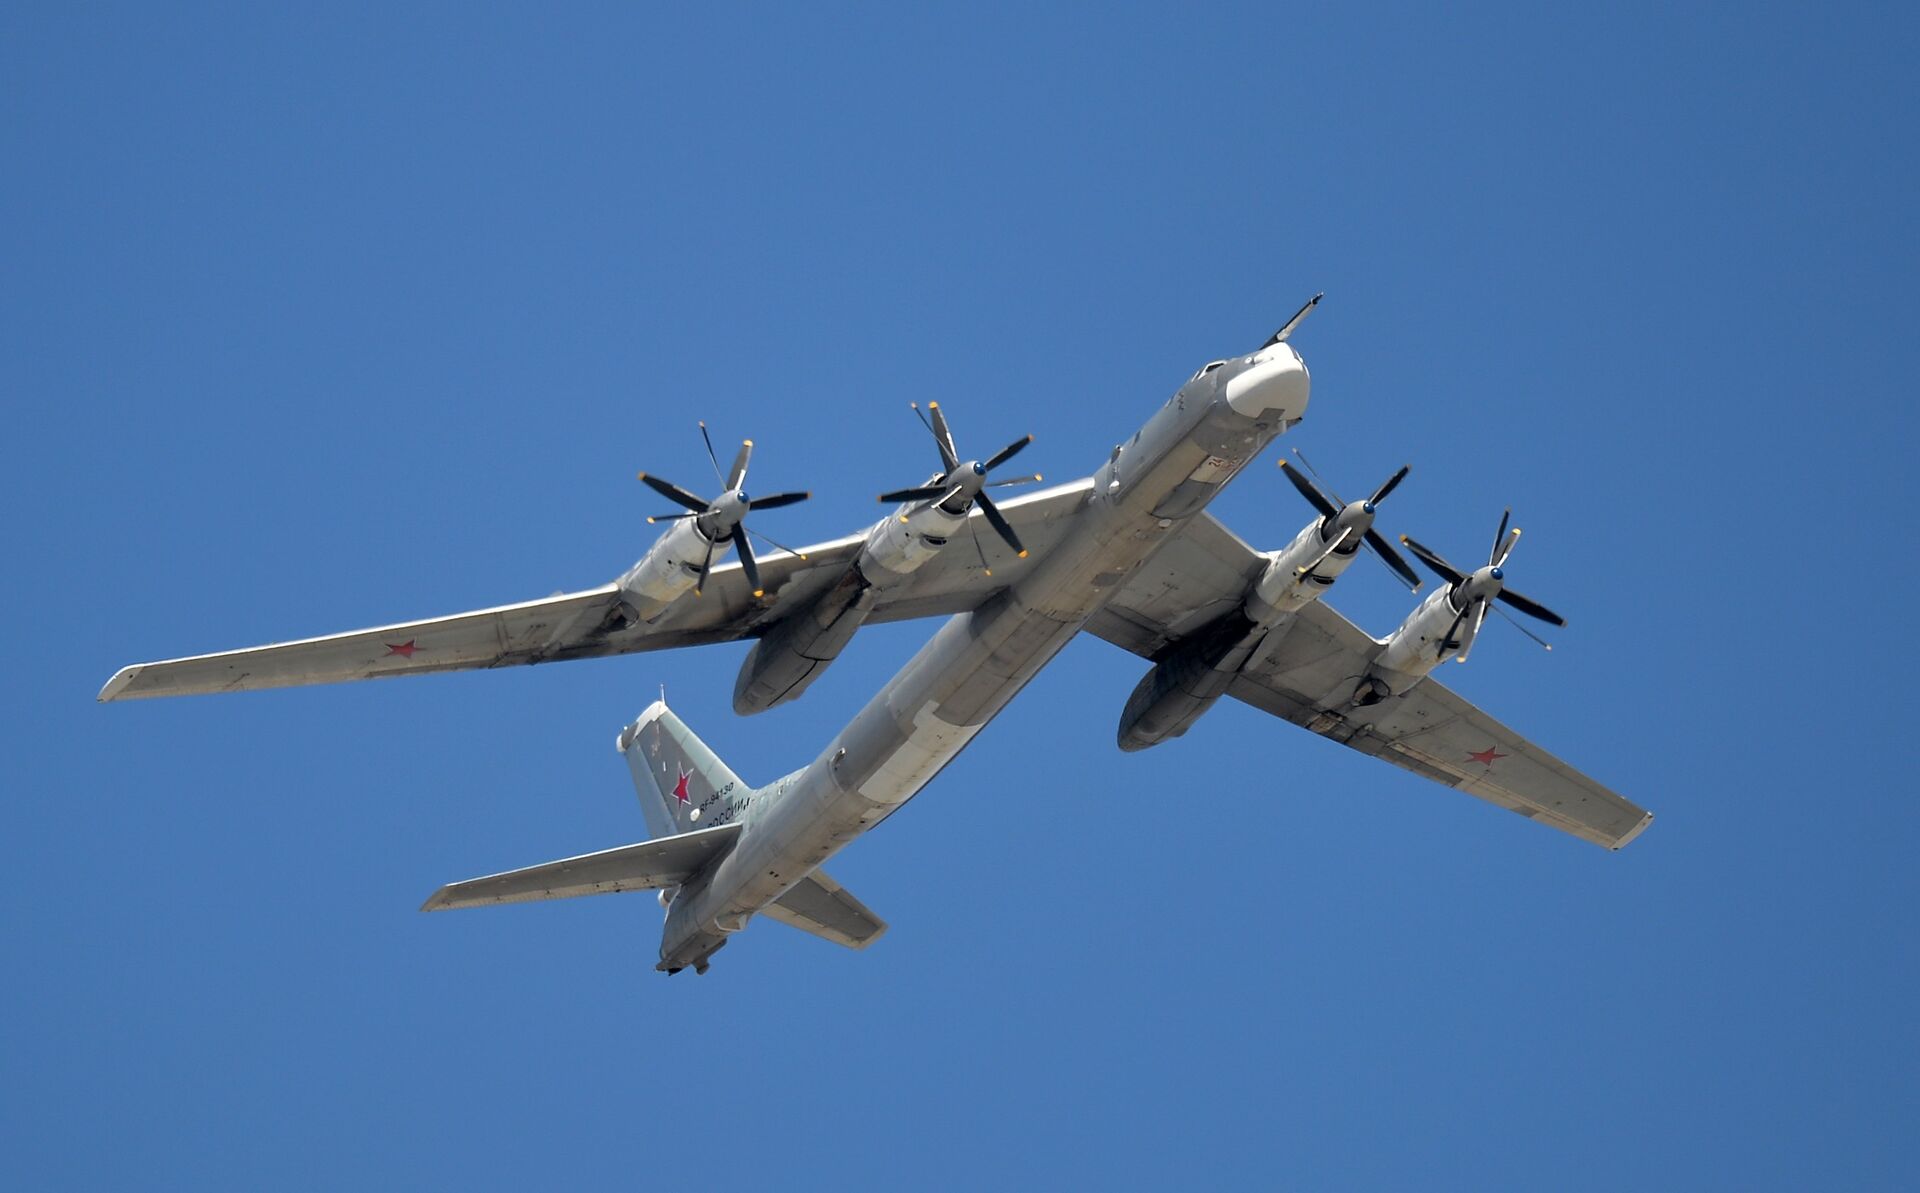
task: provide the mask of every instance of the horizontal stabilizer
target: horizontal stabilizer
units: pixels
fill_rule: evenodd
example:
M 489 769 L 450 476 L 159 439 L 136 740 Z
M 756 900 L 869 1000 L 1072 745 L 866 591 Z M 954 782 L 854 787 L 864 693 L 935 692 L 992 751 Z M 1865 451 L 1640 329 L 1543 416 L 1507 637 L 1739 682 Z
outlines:
M 850 948 L 863 949 L 886 931 L 887 925 L 823 871 L 816 870 L 759 913 L 777 921 Z
M 654 890 L 683 884 L 729 850 L 743 827 L 738 822 L 649 841 L 447 885 L 434 893 L 421 908 L 424 912 L 493 904 L 554 899 L 626 891 Z

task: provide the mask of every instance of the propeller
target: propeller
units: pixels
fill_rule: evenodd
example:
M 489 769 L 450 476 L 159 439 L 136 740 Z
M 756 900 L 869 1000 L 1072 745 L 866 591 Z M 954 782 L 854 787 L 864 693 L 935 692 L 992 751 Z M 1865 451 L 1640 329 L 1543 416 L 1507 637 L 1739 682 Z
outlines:
M 1281 460 L 1279 464 L 1282 472 L 1293 486 L 1322 516 L 1321 536 L 1328 545 L 1326 551 L 1300 572 L 1304 574 L 1357 533 L 1378 558 L 1415 593 L 1423 586 L 1420 577 L 1399 553 L 1373 527 L 1377 507 L 1408 475 L 1411 466 L 1403 466 L 1391 476 L 1366 500 L 1352 503 L 1342 502 L 1329 486 L 1325 493 L 1306 475 Z M 1320 475 L 1297 449 L 1294 454 L 1316 480 Z
M 721 496 L 709 501 L 659 476 L 641 472 L 636 478 L 660 495 L 688 512 L 651 516 L 647 523 L 692 519 L 707 545 L 694 590 L 696 595 L 702 594 L 720 541 L 730 541 L 738 551 L 742 569 L 755 598 L 764 596 L 757 564 L 748 537 L 749 533 L 779 550 L 805 558 L 803 554 L 745 526 L 746 514 L 755 510 L 779 508 L 809 499 L 810 492 L 792 491 L 751 499 L 744 488 L 754 441 L 744 440 L 729 469 L 723 475 L 707 426 L 702 420 L 698 425 L 717 480 L 724 486 Z
M 1464 573 L 1435 552 L 1407 536 L 1402 536 L 1401 541 L 1418 560 L 1450 585 L 1460 601 L 1457 615 L 1444 640 L 1444 647 L 1457 647 L 1456 634 L 1470 613 L 1473 617 L 1473 634 L 1455 661 L 1465 661 L 1495 600 L 1529 617 L 1557 626 L 1567 624 L 1560 615 L 1506 586 L 1504 567 L 1521 535 L 1519 528 L 1510 528 L 1510 506 L 1503 514 L 1489 556 L 1488 564 L 1470 573 Z M 1548 650 L 1552 647 L 1501 610 L 1502 615 Z
M 928 501 L 938 505 L 949 514 L 964 516 L 970 508 L 977 507 L 987 522 L 1017 556 L 1023 558 L 1028 554 L 1016 533 L 984 489 L 1039 482 L 1040 474 L 989 481 L 989 475 L 1033 442 L 1030 434 L 1014 441 L 984 461 L 962 461 L 946 419 L 937 402 L 929 402 L 924 414 L 917 403 L 909 404 L 933 437 L 944 469 L 923 485 L 881 494 L 878 501 L 887 504 Z M 977 531 L 973 534 L 979 551 Z M 981 551 L 983 569 L 986 559 Z

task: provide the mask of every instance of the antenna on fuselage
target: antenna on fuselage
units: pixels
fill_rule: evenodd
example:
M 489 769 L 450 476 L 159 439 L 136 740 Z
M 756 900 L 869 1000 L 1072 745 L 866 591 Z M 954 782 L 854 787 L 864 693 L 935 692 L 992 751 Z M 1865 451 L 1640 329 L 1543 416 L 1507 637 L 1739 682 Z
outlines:
M 1315 308 L 1324 297 L 1324 292 L 1316 294 L 1303 305 L 1292 317 L 1261 346 L 1262 350 L 1277 344 L 1286 342 L 1303 321 Z

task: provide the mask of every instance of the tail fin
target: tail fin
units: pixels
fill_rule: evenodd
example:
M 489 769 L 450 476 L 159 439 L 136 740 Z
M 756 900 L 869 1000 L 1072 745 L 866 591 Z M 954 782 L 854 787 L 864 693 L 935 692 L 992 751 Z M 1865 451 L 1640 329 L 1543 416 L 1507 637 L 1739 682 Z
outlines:
M 629 765 L 650 834 L 657 838 L 701 829 L 702 809 L 723 806 L 727 798 L 745 790 L 747 786 L 661 701 L 656 701 L 620 733 L 617 744 Z

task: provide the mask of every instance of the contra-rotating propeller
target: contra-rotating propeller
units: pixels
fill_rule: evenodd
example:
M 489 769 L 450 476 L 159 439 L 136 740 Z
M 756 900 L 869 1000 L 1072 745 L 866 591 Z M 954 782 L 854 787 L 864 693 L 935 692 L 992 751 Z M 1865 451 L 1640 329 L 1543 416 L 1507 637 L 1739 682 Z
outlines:
M 1028 552 L 993 500 L 983 491 L 987 488 L 1034 483 L 1043 479 L 1039 474 L 989 481 L 989 474 L 1033 442 L 1030 434 L 1017 439 L 986 460 L 961 461 L 949 425 L 937 402 L 928 402 L 927 413 L 922 413 L 917 402 L 909 404 L 935 439 L 944 470 L 922 485 L 881 494 L 879 500 L 882 504 L 928 501 L 949 514 L 962 517 L 975 505 L 996 532 L 1021 559 Z M 985 557 L 974 530 L 976 549 L 986 570 Z
M 1308 477 L 1281 460 L 1278 465 L 1291 484 L 1322 516 L 1321 538 L 1327 545 L 1323 553 L 1299 572 L 1303 575 L 1345 543 L 1358 536 L 1394 574 L 1416 592 L 1423 586 L 1420 578 L 1405 560 L 1373 527 L 1377 507 L 1408 475 L 1411 466 L 1403 466 L 1389 478 L 1367 499 L 1350 503 L 1342 501 L 1329 485 L 1326 494 Z M 1293 453 L 1316 479 L 1320 476 L 1297 448 Z
M 1510 506 L 1503 514 L 1486 566 L 1465 574 L 1434 552 L 1404 534 L 1400 539 L 1422 563 L 1451 585 L 1458 602 L 1458 611 L 1443 640 L 1443 647 L 1458 646 L 1457 634 L 1470 613 L 1474 616 L 1473 635 L 1455 660 L 1464 662 L 1493 602 L 1497 600 L 1528 616 L 1556 626 L 1565 626 L 1564 618 L 1542 605 L 1506 587 L 1504 567 L 1521 534 L 1518 528 L 1509 529 L 1511 511 Z M 1529 637 L 1550 651 L 1550 645 L 1501 611 L 1503 616 Z
M 809 499 L 811 492 L 797 491 L 750 499 L 744 486 L 754 441 L 744 440 L 728 472 L 723 477 L 705 422 L 698 423 L 716 478 L 725 486 L 721 495 L 710 502 L 660 477 L 644 472 L 636 474 L 640 481 L 689 512 L 648 517 L 648 523 L 691 519 L 708 545 L 693 592 L 701 595 L 711 569 L 715 550 L 721 540 L 730 540 L 738 552 L 743 572 L 755 597 L 764 596 L 756 561 L 747 537 L 750 533 L 778 549 L 797 555 L 801 554 L 756 531 L 749 531 L 744 523 L 748 511 L 781 507 Z

